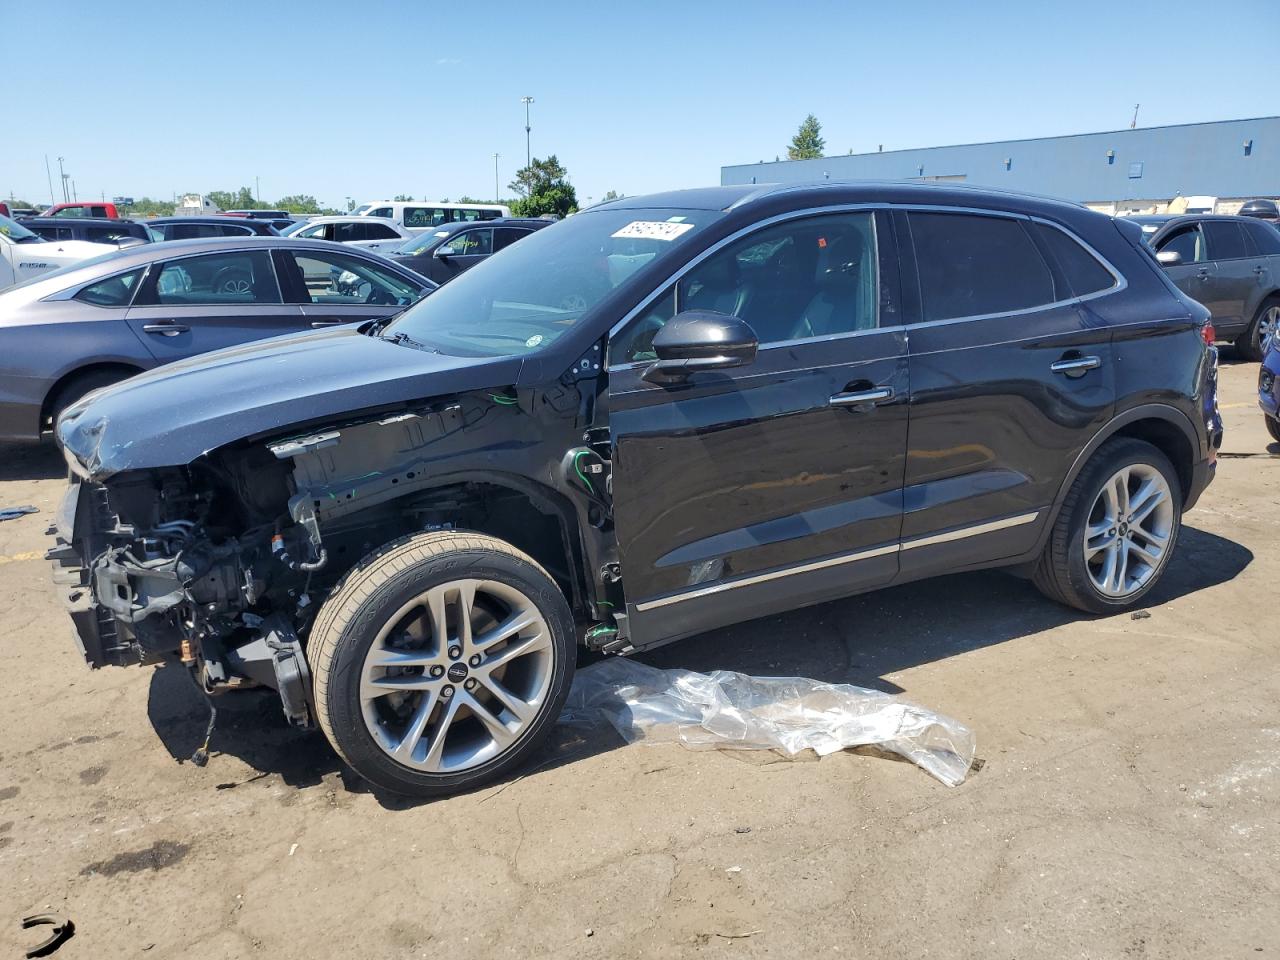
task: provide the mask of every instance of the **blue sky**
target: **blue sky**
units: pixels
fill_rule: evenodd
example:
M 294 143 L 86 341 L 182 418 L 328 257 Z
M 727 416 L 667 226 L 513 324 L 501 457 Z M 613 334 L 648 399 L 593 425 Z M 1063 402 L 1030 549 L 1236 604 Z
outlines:
M 496 151 L 503 189 L 525 157 L 523 95 L 532 95 L 533 155 L 558 154 L 584 202 L 612 189 L 628 194 L 717 183 L 720 165 L 775 158 L 809 111 L 822 121 L 829 154 L 1123 128 L 1140 102 L 1139 126 L 1280 114 L 1276 61 L 1233 52 L 1258 49 L 1248 38 L 1280 36 L 1280 3 L 1273 0 L 1078 2 L 739 2 L 545 3 L 310 0 L 306 3 L 62 0 L 52 4 L 0 0 L 5 73 L 0 194 L 49 201 L 43 156 L 64 156 L 81 198 L 252 187 L 257 175 L 263 200 L 307 192 L 329 205 L 406 193 L 419 197 L 492 197 Z

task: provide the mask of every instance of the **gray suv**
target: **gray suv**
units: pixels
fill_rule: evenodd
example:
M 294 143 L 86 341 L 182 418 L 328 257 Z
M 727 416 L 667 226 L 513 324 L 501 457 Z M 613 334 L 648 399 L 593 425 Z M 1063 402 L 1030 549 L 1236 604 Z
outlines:
M 263 236 L 150 243 L 87 261 L 43 276 L 0 293 L 0 441 L 39 439 L 66 407 L 89 392 L 164 363 L 255 340 L 322 327 L 388 318 L 436 287 L 433 282 L 371 253 L 318 241 L 302 241 Z
M 1149 216 L 1126 218 L 1141 224 L 1144 235 L 1173 284 L 1209 309 L 1218 339 L 1231 341 L 1245 359 L 1260 361 L 1280 321 L 1280 230 L 1256 218 L 1225 216 L 1191 215 L 1183 216 Z

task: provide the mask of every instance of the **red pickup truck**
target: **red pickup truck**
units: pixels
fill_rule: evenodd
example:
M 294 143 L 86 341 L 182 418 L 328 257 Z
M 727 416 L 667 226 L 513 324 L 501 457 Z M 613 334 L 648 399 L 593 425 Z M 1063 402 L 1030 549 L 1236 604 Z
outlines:
M 50 217 L 55 216 L 120 219 L 120 215 L 115 204 L 108 202 L 75 202 L 55 204 L 43 211 L 40 216 Z

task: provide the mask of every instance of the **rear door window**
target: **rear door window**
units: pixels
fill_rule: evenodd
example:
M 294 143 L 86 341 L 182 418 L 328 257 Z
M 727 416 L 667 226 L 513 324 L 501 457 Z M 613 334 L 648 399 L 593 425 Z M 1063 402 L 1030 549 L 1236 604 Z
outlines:
M 341 243 L 353 242 L 368 239 L 367 224 L 349 222 L 334 224 L 333 239 Z
M 1053 276 L 1021 221 L 1004 217 L 963 214 L 910 212 L 908 216 L 916 254 L 924 320 L 932 321 L 1006 313 L 1047 305 L 1055 301 Z
M 158 304 L 191 305 L 278 304 L 282 302 L 269 255 L 264 251 L 238 251 L 183 258 L 161 264 L 154 290 L 154 302 Z
M 137 287 L 138 281 L 145 269 L 139 268 L 130 272 L 105 279 L 84 288 L 75 295 L 74 299 L 84 303 L 100 306 L 125 306 L 129 304 Z
M 1116 285 L 1116 279 L 1102 263 L 1079 243 L 1063 231 L 1047 224 L 1035 223 L 1034 227 L 1056 260 L 1072 291 L 1075 296 L 1085 296 L 1108 289 Z
M 400 235 L 388 224 L 373 222 L 364 225 L 365 231 L 365 239 L 373 240 L 394 239 Z
M 1280 230 L 1263 221 L 1240 224 L 1252 242 L 1258 255 L 1268 256 L 1280 254 Z
M 1208 220 L 1202 224 L 1208 247 L 1208 258 L 1215 261 L 1243 258 L 1249 256 L 1249 250 L 1243 233 L 1239 224 L 1233 222 Z

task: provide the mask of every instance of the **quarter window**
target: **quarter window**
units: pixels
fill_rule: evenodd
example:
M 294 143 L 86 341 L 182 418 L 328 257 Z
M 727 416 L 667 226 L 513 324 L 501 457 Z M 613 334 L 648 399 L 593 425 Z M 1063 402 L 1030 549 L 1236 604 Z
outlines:
M 916 255 L 924 320 L 931 321 L 1013 312 L 1052 303 L 1055 299 L 1052 275 L 1020 220 L 1001 217 L 960 214 L 911 212 L 909 218 Z
M 161 266 L 155 288 L 155 302 L 164 305 L 196 304 L 219 305 L 248 304 L 278 304 L 282 302 L 268 254 L 262 251 L 243 251 L 185 258 L 165 263 Z
M 84 288 L 75 295 L 74 299 L 81 302 L 101 306 L 126 306 L 130 301 L 137 286 L 137 283 L 144 270 L 140 268 L 133 271 L 105 279 Z
M 1202 225 L 1208 243 L 1208 255 L 1210 260 L 1227 260 L 1247 257 L 1249 253 L 1245 238 L 1239 224 L 1227 221 L 1206 220 Z
M 1042 223 L 1035 223 L 1035 227 L 1056 260 L 1075 296 L 1084 296 L 1111 288 L 1116 282 L 1112 273 L 1088 251 L 1063 231 Z

